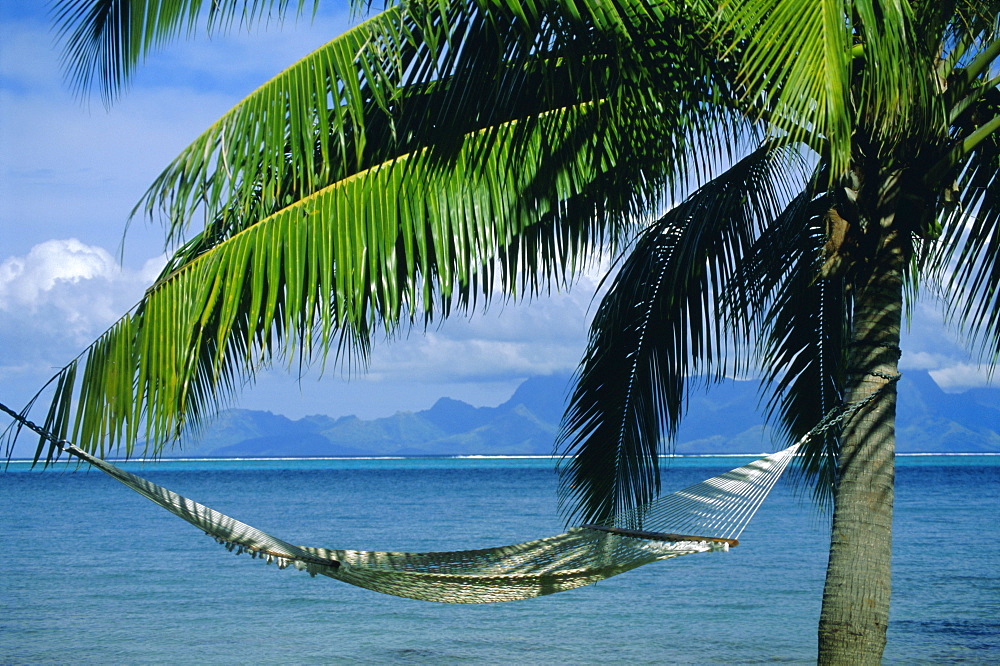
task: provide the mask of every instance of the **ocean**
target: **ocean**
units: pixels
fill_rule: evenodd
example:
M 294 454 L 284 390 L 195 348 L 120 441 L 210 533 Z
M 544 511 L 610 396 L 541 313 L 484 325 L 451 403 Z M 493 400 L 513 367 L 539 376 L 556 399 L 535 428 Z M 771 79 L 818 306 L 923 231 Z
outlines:
M 582 589 L 506 604 L 451 606 L 385 596 L 228 552 L 211 539 L 99 472 L 71 465 L 41 471 L 16 462 L 0 475 L 0 532 L 4 543 L 0 576 L 0 663 L 156 664 L 311 663 L 529 663 L 536 664 L 813 662 L 828 541 L 829 517 L 813 506 L 808 495 L 782 480 L 742 536 L 739 548 L 658 562 Z M 556 509 L 554 462 L 533 458 L 164 461 L 126 464 L 127 469 L 293 543 L 351 549 L 422 551 L 486 547 L 533 539 L 564 531 Z M 1000 663 L 1000 540 L 993 531 L 1000 519 L 1000 456 L 934 456 L 902 456 L 898 459 L 894 552 L 894 592 L 886 662 L 891 664 Z M 751 459 L 731 457 L 672 458 L 663 479 L 666 492 L 708 478 Z

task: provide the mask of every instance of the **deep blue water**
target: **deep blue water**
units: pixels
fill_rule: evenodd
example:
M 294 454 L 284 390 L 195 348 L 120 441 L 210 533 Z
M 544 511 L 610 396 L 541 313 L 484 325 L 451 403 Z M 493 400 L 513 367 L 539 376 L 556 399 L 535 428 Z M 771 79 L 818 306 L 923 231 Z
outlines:
M 389 597 L 230 554 L 201 533 L 96 471 L 61 467 L 43 472 L 16 465 L 0 476 L 0 534 L 4 542 L 0 571 L 0 663 L 332 663 L 437 663 L 463 661 L 497 663 L 688 663 L 809 662 L 815 659 L 815 636 L 828 542 L 828 518 L 781 483 L 731 552 L 689 556 L 650 565 L 586 588 L 527 601 L 477 606 L 450 606 Z M 451 550 L 513 543 L 563 531 L 556 509 L 552 463 L 546 460 L 412 460 L 163 462 L 128 466 L 155 481 L 293 543 L 374 550 Z M 1000 516 L 1000 457 L 944 457 L 900 458 L 897 475 L 893 603 L 887 663 L 1000 663 L 1000 548 L 995 529 Z M 675 459 L 665 479 L 665 489 L 679 488 L 745 462 L 734 458 Z

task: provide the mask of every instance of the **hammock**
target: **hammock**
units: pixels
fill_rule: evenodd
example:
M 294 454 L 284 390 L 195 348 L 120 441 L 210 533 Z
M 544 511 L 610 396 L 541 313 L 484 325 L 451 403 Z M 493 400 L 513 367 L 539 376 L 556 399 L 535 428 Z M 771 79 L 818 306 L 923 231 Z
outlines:
M 246 553 L 282 568 L 292 567 L 386 594 L 428 601 L 455 603 L 486 603 L 526 599 L 584 586 L 652 562 L 693 553 L 728 550 L 736 541 L 797 450 L 799 444 L 658 499 L 606 525 L 584 525 L 555 536 L 507 546 L 476 550 L 416 553 L 339 550 L 293 545 L 119 468 L 72 445 L 62 444 L 62 450 L 100 469 L 123 484 L 200 529 L 236 553 Z

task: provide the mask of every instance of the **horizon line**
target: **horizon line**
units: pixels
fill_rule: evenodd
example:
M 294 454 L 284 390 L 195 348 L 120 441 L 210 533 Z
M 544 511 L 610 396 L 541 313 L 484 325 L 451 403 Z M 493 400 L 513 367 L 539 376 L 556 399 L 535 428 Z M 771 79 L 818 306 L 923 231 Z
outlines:
M 372 460 L 415 460 L 424 459 L 455 460 L 491 460 L 544 459 L 557 460 L 563 457 L 557 455 L 525 454 L 419 454 L 417 455 L 370 455 L 348 456 L 266 456 L 262 457 L 246 456 L 224 457 L 176 457 L 168 456 L 157 458 L 106 458 L 107 462 L 118 463 L 206 462 L 274 462 Z M 748 452 L 744 453 L 710 453 L 662 454 L 657 457 L 661 459 L 686 458 L 723 458 L 756 457 L 769 455 L 774 452 Z M 896 453 L 896 457 L 935 457 L 1000 456 L 1000 452 L 906 452 Z M 36 463 L 32 458 L 11 458 L 6 463 Z

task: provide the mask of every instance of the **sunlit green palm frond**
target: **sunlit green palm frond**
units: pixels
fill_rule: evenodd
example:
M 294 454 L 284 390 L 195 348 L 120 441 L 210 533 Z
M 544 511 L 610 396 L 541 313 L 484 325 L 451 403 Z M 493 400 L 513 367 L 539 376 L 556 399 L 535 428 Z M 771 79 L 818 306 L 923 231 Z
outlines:
M 728 0 L 717 4 L 717 11 L 709 27 L 713 41 L 725 46 L 732 77 L 740 94 L 739 105 L 749 116 L 766 122 L 775 136 L 787 136 L 810 145 L 814 150 L 827 152 L 837 172 L 846 169 L 850 152 L 849 93 L 852 42 L 846 4 L 843 0 Z
M 747 333 L 730 328 L 743 320 L 732 317 L 722 296 L 762 230 L 791 199 L 787 184 L 794 172 L 787 150 L 768 145 L 755 151 L 667 213 L 644 233 L 630 252 L 594 317 L 589 344 L 560 433 L 560 495 L 564 512 L 569 522 L 603 522 L 653 498 L 659 487 L 658 455 L 662 444 L 673 436 L 686 404 L 685 388 L 695 373 L 717 378 L 734 367 L 730 361 Z
M 231 111 L 183 152 L 155 183 L 144 202 L 148 210 L 162 208 L 175 241 L 196 212 L 210 215 L 211 224 L 180 248 L 140 306 L 58 376 L 48 427 L 54 432 L 71 432 L 83 447 L 104 452 L 121 444 L 128 451 L 143 438 L 154 452 L 236 392 L 261 365 L 276 359 L 323 357 L 331 346 L 346 354 L 356 347 L 363 353 L 374 329 L 387 331 L 459 305 L 466 307 L 499 286 L 508 295 L 572 275 L 598 244 L 614 238 L 649 209 L 680 171 L 694 135 L 727 120 L 726 114 L 703 114 L 726 90 L 679 70 L 679 61 L 693 59 L 705 71 L 711 59 L 679 24 L 660 25 L 643 18 L 625 33 L 647 50 L 622 49 L 620 30 L 600 35 L 545 13 L 532 25 L 461 4 L 416 3 L 375 16 L 285 71 Z M 500 25 L 507 32 L 484 39 Z
M 606 38 L 546 15 L 535 17 L 536 25 L 513 25 L 511 16 L 476 13 L 460 3 L 440 16 L 416 3 L 408 6 L 418 19 L 393 9 L 366 22 L 294 65 L 242 102 L 187 148 L 151 187 L 143 203 L 150 214 L 161 208 L 168 221 L 170 238 L 177 240 L 196 211 L 216 214 L 213 226 L 231 233 L 353 172 L 409 154 L 397 167 L 407 169 L 447 168 L 454 147 L 470 132 L 483 131 L 478 144 L 485 155 L 495 140 L 492 129 L 517 118 L 519 131 L 530 133 L 533 122 L 558 123 L 558 115 L 539 115 L 568 105 L 598 102 L 601 115 L 628 119 L 628 123 L 609 124 L 590 149 L 593 162 L 613 165 L 618 185 L 605 179 L 604 198 L 620 198 L 619 212 L 634 219 L 639 199 L 662 196 L 662 187 L 683 172 L 693 151 L 701 161 L 718 159 L 711 146 L 690 150 L 690 137 L 724 127 L 734 119 L 712 112 L 712 102 L 727 95 L 724 82 L 717 86 L 680 68 L 681 63 L 705 73 L 707 56 L 684 29 L 684 22 L 647 25 L 647 50 L 623 49 L 612 29 Z M 564 145 L 549 158 L 557 170 L 559 160 L 575 158 Z M 321 102 L 341 96 L 333 112 Z M 391 52 L 378 66 L 359 66 L 376 60 Z M 522 264 L 531 271 L 532 260 Z
M 919 10 L 922 3 L 903 0 L 884 2 L 869 0 L 856 0 L 852 3 L 856 82 L 854 86 L 854 106 L 856 110 L 856 122 L 877 146 L 896 145 L 910 137 L 939 138 L 942 128 L 946 127 L 947 114 L 940 93 L 942 85 L 935 72 L 942 46 L 940 29 Z
M 941 80 L 934 74 L 941 44 L 940 34 L 934 35 L 934 22 L 925 20 L 927 12 L 907 1 L 875 2 L 868 0 L 732 0 L 721 4 L 712 26 L 714 40 L 730 45 L 734 79 L 741 89 L 741 105 L 745 112 L 770 124 L 773 132 L 803 141 L 830 162 L 829 178 L 837 179 L 849 168 L 853 140 L 858 126 L 875 145 L 890 145 L 907 136 L 932 136 L 942 128 L 947 115 L 940 98 Z
M 412 24 L 397 7 L 380 14 L 346 32 L 282 72 L 239 103 L 180 153 L 152 184 L 138 207 L 152 217 L 160 213 L 167 227 L 169 243 L 180 241 L 195 215 L 214 220 L 225 214 L 247 221 L 254 221 L 254 211 L 275 211 L 355 172 L 376 165 L 405 150 L 393 135 L 389 98 L 403 85 L 404 71 L 413 66 L 414 51 L 395 39 Z M 371 156 L 365 155 L 366 143 L 377 147 Z
M 653 24 L 642 14 L 629 29 L 644 36 L 643 49 L 625 48 L 617 36 L 618 24 L 601 31 L 578 26 L 549 12 L 531 14 L 531 25 L 495 7 L 491 12 L 466 3 L 411 3 L 378 14 L 289 68 L 236 106 L 179 155 L 151 186 L 140 207 L 152 216 L 162 212 L 171 240 L 178 241 L 194 216 L 213 219 L 224 210 L 246 208 L 260 201 L 271 210 L 303 197 L 351 173 L 434 143 L 439 149 L 424 158 L 440 159 L 457 137 L 516 118 L 527 118 L 563 105 L 600 99 L 615 104 L 622 90 L 631 103 L 653 98 L 667 119 L 683 116 L 688 126 L 715 127 L 718 120 L 694 113 L 713 97 L 727 97 L 729 92 L 702 76 L 711 57 L 685 27 L 684 18 Z M 698 76 L 677 68 L 682 63 L 694 63 Z M 684 154 L 683 146 L 674 146 L 668 157 Z
M 493 288 L 491 261 L 498 251 L 505 274 L 523 270 L 504 261 L 527 261 L 525 254 L 503 253 L 523 231 L 554 224 L 561 229 L 558 243 L 532 258 L 535 272 L 554 275 L 594 253 L 594 239 L 602 240 L 602 217 L 621 218 L 621 207 L 639 204 L 621 193 L 626 180 L 651 180 L 662 167 L 657 163 L 637 164 L 632 156 L 609 151 L 609 146 L 628 147 L 605 139 L 623 136 L 610 120 L 617 117 L 594 103 L 550 113 L 531 122 L 532 143 L 516 121 L 505 125 L 510 140 L 497 142 L 497 132 L 488 133 L 491 149 L 483 151 L 484 132 L 469 134 L 447 169 L 429 159 L 420 178 L 395 162 L 352 175 L 245 228 L 210 228 L 183 249 L 136 310 L 88 350 L 86 358 L 61 372 L 48 428 L 54 432 L 70 432 L 81 445 L 103 452 L 122 444 L 128 452 L 141 438 L 154 451 L 235 393 L 259 366 L 281 356 L 324 354 L 333 343 L 347 349 L 366 345 L 377 326 L 390 332 L 422 312 L 446 311 L 456 297 L 461 302 Z M 65 406 L 78 399 L 74 415 Z M 488 154 L 487 162 L 472 157 Z
M 488 292 L 493 285 L 483 283 L 483 267 L 524 227 L 552 216 L 561 201 L 571 202 L 571 212 L 593 217 L 594 205 L 581 205 L 582 187 L 608 166 L 591 162 L 589 152 L 577 144 L 576 156 L 554 169 L 547 159 L 557 128 L 568 142 L 579 142 L 575 126 L 587 126 L 592 139 L 601 125 L 592 124 L 598 112 L 591 106 L 563 111 L 557 123 L 534 123 L 534 148 L 528 151 L 521 133 L 517 163 L 509 159 L 510 142 L 494 143 L 486 163 L 470 158 L 482 152 L 480 133 L 468 136 L 451 169 L 428 168 L 421 178 L 406 177 L 407 171 L 386 165 L 355 174 L 250 226 L 183 261 L 149 290 L 138 309 L 99 339 L 83 360 L 60 373 L 49 430 L 71 433 L 80 446 L 100 452 L 123 444 L 127 450 L 143 438 L 154 451 L 232 394 L 261 365 L 273 359 L 323 353 L 334 344 L 363 345 L 378 326 L 390 331 L 419 313 L 442 308 L 465 292 Z M 560 248 L 560 263 L 585 250 L 571 244 Z M 528 196 L 543 180 L 548 197 Z M 64 406 L 77 399 L 74 415 Z M 507 134 L 516 134 L 516 123 L 510 123 Z
M 310 4 L 315 8 L 319 0 L 270 0 L 250 2 L 246 0 L 159 0 L 57 0 L 52 7 L 53 18 L 64 50 L 63 65 L 68 80 L 79 93 L 86 94 L 96 85 L 107 104 L 126 87 L 135 68 L 154 50 L 185 33 L 191 34 L 199 25 L 204 25 L 208 33 L 227 30 L 236 20 L 245 25 L 252 25 L 265 18 L 284 19 L 293 5 L 299 14 Z

